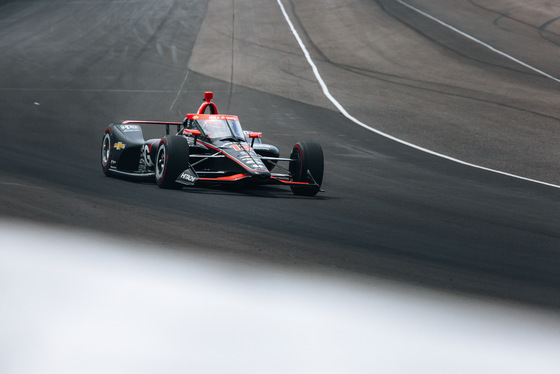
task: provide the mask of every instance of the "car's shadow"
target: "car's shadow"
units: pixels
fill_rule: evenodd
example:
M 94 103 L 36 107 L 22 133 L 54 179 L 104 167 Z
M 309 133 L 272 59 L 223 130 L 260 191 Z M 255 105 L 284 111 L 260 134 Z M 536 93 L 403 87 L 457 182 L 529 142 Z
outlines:
M 330 199 L 323 191 L 314 196 L 301 196 L 293 194 L 289 188 L 277 186 L 265 185 L 214 185 L 216 186 L 190 187 L 186 186 L 181 189 L 184 191 L 190 193 L 235 196 L 247 196 L 264 198 L 285 199 L 304 199 L 325 200 Z
M 302 196 L 293 194 L 289 187 L 290 186 L 269 185 L 250 184 L 236 183 L 238 184 L 224 185 L 190 186 L 183 186 L 177 189 L 170 189 L 170 191 L 182 191 L 188 193 L 206 195 L 243 196 L 259 197 L 262 198 L 291 199 L 299 199 L 328 200 L 334 198 L 326 195 L 325 192 L 320 192 L 314 196 Z M 157 188 L 157 187 L 152 177 L 142 178 L 129 176 L 121 174 L 114 174 L 110 177 L 131 183 L 143 185 L 152 185 Z
M 175 189 L 170 189 L 170 191 L 176 191 L 180 190 L 189 193 L 205 195 L 244 196 L 248 196 L 275 199 L 298 199 L 329 200 L 334 198 L 331 196 L 327 196 L 323 191 L 314 196 L 304 196 L 296 195 L 291 191 L 289 186 L 284 186 L 264 184 L 238 183 L 236 184 L 222 184 L 199 186 L 185 186 Z M 122 174 L 112 174 L 111 177 L 117 179 L 140 185 L 152 185 L 157 188 L 155 183 L 153 177 L 135 177 Z

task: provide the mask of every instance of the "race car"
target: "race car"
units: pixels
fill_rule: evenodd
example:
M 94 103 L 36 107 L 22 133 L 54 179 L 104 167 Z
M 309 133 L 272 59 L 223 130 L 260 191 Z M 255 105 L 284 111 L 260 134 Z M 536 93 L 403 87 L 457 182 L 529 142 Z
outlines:
M 108 125 L 102 138 L 101 155 L 101 164 L 103 172 L 108 176 L 119 175 L 138 178 L 153 178 L 160 188 L 180 189 L 184 186 L 211 186 L 231 184 L 275 184 L 289 186 L 295 195 L 314 196 L 321 191 L 324 168 L 324 160 L 322 148 L 318 143 L 309 141 L 298 142 L 293 148 L 289 158 L 282 158 L 276 146 L 262 143 L 262 132 L 243 131 L 238 116 L 219 114 L 216 105 L 212 102 L 213 92 L 205 92 L 203 103 L 195 114 L 186 114 L 183 122 L 144 121 L 128 120 Z M 143 125 L 152 125 L 165 126 L 165 137 L 145 140 L 142 129 Z M 170 127 L 176 127 L 175 135 L 170 134 Z

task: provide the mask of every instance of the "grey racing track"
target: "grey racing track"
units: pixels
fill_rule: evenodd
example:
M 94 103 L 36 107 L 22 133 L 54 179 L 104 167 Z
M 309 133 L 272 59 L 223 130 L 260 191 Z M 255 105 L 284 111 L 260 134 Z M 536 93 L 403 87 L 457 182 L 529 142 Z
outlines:
M 288 265 L 311 271 L 329 268 L 449 291 L 556 308 L 560 306 L 560 189 L 469 167 L 419 151 L 367 131 L 343 117 L 323 95 L 275 0 L 146 1 L 4 1 L 0 2 L 0 213 L 3 220 L 19 219 L 93 231 L 187 250 L 208 252 L 239 260 Z M 395 1 L 283 0 L 284 5 L 332 93 L 350 113 L 369 125 L 404 140 L 471 163 L 559 185 L 560 85 L 448 30 Z M 298 140 L 314 140 L 322 144 L 326 158 L 324 191 L 315 198 L 299 198 L 284 188 L 160 190 L 155 184 L 104 177 L 99 162 L 101 137 L 107 123 L 125 119 L 176 121 L 197 108 L 206 90 L 214 91 L 219 111 L 239 115 L 245 129 L 264 132 L 264 141 L 277 145 L 285 157 Z M 546 1 L 521 7 L 513 1 L 417 0 L 409 3 L 555 77 L 559 77 L 560 10 Z

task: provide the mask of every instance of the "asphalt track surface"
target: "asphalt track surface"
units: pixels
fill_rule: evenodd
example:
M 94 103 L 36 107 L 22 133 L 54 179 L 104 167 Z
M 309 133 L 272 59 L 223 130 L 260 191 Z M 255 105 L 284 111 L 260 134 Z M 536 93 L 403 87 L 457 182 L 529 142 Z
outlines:
M 560 304 L 560 189 L 469 167 L 422 152 L 365 130 L 347 119 L 325 98 L 276 1 L 4 1 L 0 2 L 0 211 L 2 219 L 22 219 L 109 234 L 196 251 L 210 252 L 237 259 L 296 266 L 313 271 L 330 268 L 455 292 L 558 308 Z M 559 185 L 560 84 L 523 67 L 447 29 L 395 1 L 304 1 L 282 1 L 332 94 L 357 118 L 373 127 L 404 140 L 467 162 Z M 151 183 L 104 177 L 99 162 L 101 137 L 107 123 L 123 119 L 176 120 L 196 109 L 207 89 L 213 91 L 219 111 L 240 116 L 245 129 L 260 131 L 287 156 L 295 142 L 309 139 L 321 142 L 326 156 L 324 192 L 314 198 L 297 197 L 285 188 L 161 190 Z M 549 1 L 522 7 L 516 1 L 448 1 L 420 0 L 409 3 L 553 76 L 559 77 L 560 10 Z

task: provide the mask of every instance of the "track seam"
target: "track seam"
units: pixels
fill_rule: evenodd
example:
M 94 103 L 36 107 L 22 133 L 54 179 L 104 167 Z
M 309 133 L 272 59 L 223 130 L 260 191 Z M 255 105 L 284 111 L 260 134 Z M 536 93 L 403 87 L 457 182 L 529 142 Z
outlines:
M 521 176 L 497 170 L 474 164 L 424 148 L 395 137 L 374 128 L 364 123 L 353 116 L 332 96 L 318 69 L 310 55 L 305 45 L 294 26 L 281 0 L 276 1 L 284 17 L 312 70 L 324 94 L 338 110 L 344 116 L 356 124 L 372 132 L 389 139 L 423 152 L 454 162 L 471 167 L 522 180 L 560 189 L 560 185 L 550 183 Z M 419 12 L 423 15 L 456 31 L 472 40 L 476 41 L 478 40 L 440 21 L 425 13 L 418 10 L 399 0 L 394 0 L 410 8 Z M 502 55 L 509 56 L 499 51 L 488 45 L 490 49 Z M 541 73 L 546 76 L 559 82 L 560 80 L 543 72 Z M 540 71 L 527 65 L 527 67 L 540 73 Z M 524 67 L 526 64 L 518 60 L 514 59 L 515 62 L 519 61 Z M 479 43 L 485 44 L 479 41 Z

